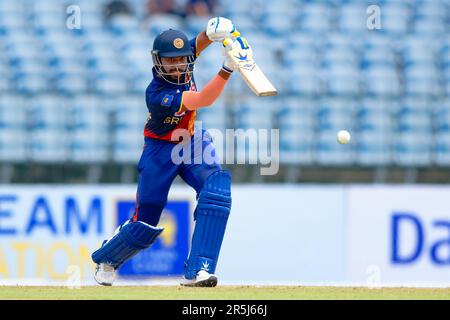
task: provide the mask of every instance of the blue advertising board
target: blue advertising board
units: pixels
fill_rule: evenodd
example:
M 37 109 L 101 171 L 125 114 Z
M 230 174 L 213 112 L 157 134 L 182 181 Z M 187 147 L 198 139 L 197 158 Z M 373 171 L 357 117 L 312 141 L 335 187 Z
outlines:
M 163 232 L 151 247 L 142 251 L 134 257 L 122 265 L 118 272 L 119 276 L 143 276 L 147 277 L 156 276 L 178 276 L 184 274 L 184 263 L 187 258 L 189 252 L 190 230 L 190 200 L 169 200 L 162 214 L 160 222 L 158 226 L 166 228 Z M 134 211 L 135 204 L 134 200 L 126 201 L 117 201 L 117 226 L 131 217 Z

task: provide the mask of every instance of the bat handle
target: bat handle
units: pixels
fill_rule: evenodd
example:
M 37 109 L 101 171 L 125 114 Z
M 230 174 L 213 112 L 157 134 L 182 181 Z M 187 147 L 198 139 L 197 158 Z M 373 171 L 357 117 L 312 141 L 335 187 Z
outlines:
M 227 46 L 231 45 L 232 41 L 232 39 L 228 37 L 226 37 L 223 41 L 222 43 L 224 47 L 229 47 Z
M 235 30 L 235 31 L 231 33 L 231 36 L 234 38 L 236 38 L 240 36 L 241 35 L 239 31 L 237 30 Z

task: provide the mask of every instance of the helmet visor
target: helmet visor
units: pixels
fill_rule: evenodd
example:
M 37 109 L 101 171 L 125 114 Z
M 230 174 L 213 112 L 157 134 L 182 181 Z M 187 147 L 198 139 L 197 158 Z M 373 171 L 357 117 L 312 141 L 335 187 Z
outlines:
M 173 62 L 165 61 L 163 62 L 161 57 L 157 54 L 153 54 L 153 60 L 156 72 L 165 80 L 170 83 L 178 85 L 186 84 L 190 81 L 194 68 L 194 64 L 195 60 L 193 55 L 184 56 L 187 58 L 182 62 Z

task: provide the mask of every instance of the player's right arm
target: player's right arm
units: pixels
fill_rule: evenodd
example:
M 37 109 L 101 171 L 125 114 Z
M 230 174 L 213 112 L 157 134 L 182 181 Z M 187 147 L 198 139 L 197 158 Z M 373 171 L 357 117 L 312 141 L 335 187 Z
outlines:
M 225 60 L 223 64 L 222 68 L 214 78 L 200 91 L 184 91 L 182 95 L 180 111 L 195 110 L 200 108 L 209 106 L 215 102 L 222 93 L 227 82 L 235 68 L 235 64 L 231 58 L 225 53 Z M 237 46 L 240 48 L 237 43 L 232 41 L 225 45 L 224 43 L 224 49 L 225 51 L 230 49 L 229 46 Z
M 218 73 L 202 90 L 198 92 L 194 91 L 184 91 L 182 97 L 181 103 L 181 107 L 180 111 L 195 110 L 200 108 L 209 106 L 216 101 L 223 91 L 226 84 L 228 80 L 231 75 L 231 72 L 226 70 L 223 67 Z

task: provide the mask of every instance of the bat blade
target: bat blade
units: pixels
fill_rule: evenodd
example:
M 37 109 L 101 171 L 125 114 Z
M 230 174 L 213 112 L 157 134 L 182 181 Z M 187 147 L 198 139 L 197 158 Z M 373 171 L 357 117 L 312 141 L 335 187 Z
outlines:
M 243 68 L 239 68 L 240 73 L 244 80 L 253 92 L 258 96 L 273 96 L 277 94 L 277 90 L 273 85 L 268 79 L 259 67 L 259 66 L 255 64 L 255 67 L 250 71 Z
M 239 53 L 234 50 L 228 50 L 227 53 L 237 66 L 237 68 L 245 82 L 254 93 L 258 96 L 273 96 L 277 94 L 277 90 L 256 63 L 252 57 L 242 57 Z

